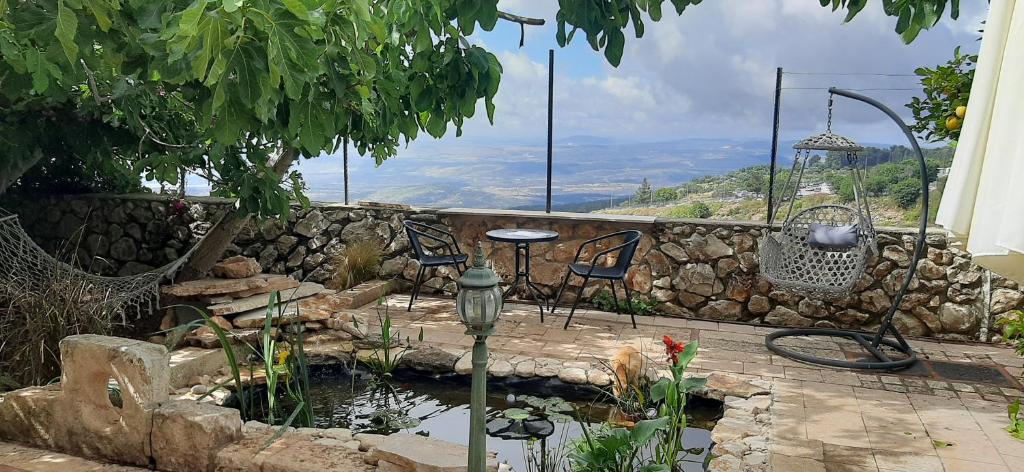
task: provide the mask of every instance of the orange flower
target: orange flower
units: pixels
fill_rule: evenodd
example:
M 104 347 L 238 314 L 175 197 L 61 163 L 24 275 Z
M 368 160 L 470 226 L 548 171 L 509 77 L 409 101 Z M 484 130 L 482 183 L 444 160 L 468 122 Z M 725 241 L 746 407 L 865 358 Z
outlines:
M 674 365 L 678 362 L 678 354 L 682 352 L 685 348 L 685 342 L 675 342 L 670 336 L 666 335 L 663 338 L 663 342 L 666 347 L 666 353 L 670 362 Z

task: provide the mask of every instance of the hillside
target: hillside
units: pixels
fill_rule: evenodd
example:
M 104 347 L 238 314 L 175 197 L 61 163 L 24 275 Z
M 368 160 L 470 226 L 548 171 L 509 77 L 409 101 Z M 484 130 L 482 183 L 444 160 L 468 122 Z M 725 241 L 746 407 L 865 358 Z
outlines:
M 640 215 L 666 217 L 764 221 L 767 215 L 766 198 L 768 187 L 768 165 L 746 167 L 718 176 L 707 176 L 676 186 L 653 189 L 643 183 L 630 200 L 615 207 L 602 209 L 599 213 Z M 910 158 L 910 150 L 899 145 L 888 149 L 870 147 L 861 153 L 862 173 L 876 225 L 905 226 L 915 223 L 919 214 L 919 174 L 916 161 Z M 843 167 L 841 155 L 813 156 L 804 170 L 799 195 L 794 203 L 794 211 L 821 204 L 848 204 L 854 200 L 852 183 L 849 170 Z M 928 168 L 928 179 L 932 184 L 932 219 L 944 182 L 940 169 L 948 167 L 952 159 L 952 147 L 924 149 Z M 775 185 L 777 199 L 789 176 L 792 159 L 777 174 Z M 778 213 L 780 219 L 785 217 L 785 207 Z

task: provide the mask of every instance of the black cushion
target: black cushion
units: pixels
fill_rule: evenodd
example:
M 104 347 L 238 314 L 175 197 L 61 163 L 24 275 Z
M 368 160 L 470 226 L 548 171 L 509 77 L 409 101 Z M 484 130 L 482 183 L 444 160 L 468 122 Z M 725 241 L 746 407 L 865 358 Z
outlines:
M 859 233 L 858 225 L 830 226 L 816 223 L 812 223 L 809 227 L 807 242 L 810 246 L 821 249 L 848 249 L 856 246 L 858 241 Z

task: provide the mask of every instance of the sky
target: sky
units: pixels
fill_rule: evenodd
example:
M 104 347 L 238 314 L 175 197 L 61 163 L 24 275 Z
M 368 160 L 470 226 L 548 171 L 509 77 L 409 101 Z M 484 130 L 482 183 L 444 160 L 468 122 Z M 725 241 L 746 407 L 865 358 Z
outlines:
M 893 31 L 896 19 L 884 16 L 879 1 L 873 1 L 850 23 L 843 24 L 844 13 L 822 8 L 816 0 L 717 0 L 690 7 L 678 17 L 667 1 L 661 22 L 646 22 L 646 34 L 639 40 L 629 33 L 622 63 L 616 68 L 609 65 L 601 53 L 593 51 L 582 36 L 562 50 L 555 41 L 556 0 L 500 0 L 499 10 L 548 20 L 544 27 L 526 27 L 525 47 L 519 48 L 520 27 L 502 20 L 493 31 L 475 35 L 470 39 L 497 55 L 505 70 L 496 100 L 495 126 L 491 126 L 481 112 L 465 127 L 465 137 L 474 140 L 499 140 L 543 144 L 546 136 L 547 52 L 555 48 L 555 136 L 589 135 L 628 140 L 659 141 L 687 138 L 770 138 L 776 66 L 794 72 L 865 73 L 912 75 L 916 67 L 937 65 L 950 59 L 954 48 L 960 44 L 965 51 L 977 51 L 979 32 L 988 4 L 981 0 L 961 0 L 961 16 L 956 22 L 945 16 L 938 26 L 922 33 L 912 45 L 905 45 Z M 827 93 L 823 90 L 797 90 L 804 87 L 887 88 L 914 90 L 864 90 L 909 117 L 904 105 L 920 88 L 916 77 L 786 75 L 783 81 L 781 132 L 784 139 L 797 139 L 825 128 Z M 899 131 L 881 115 L 861 104 L 843 100 L 835 104 L 835 129 L 865 142 L 903 142 Z

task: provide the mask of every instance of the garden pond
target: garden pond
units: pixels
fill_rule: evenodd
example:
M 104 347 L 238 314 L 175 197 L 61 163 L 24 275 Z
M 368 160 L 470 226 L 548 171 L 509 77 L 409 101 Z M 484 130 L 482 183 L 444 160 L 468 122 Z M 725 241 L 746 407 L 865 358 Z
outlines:
M 389 382 L 383 383 L 366 371 L 334 365 L 314 367 L 310 377 L 310 391 L 317 428 L 342 427 L 357 433 L 391 434 L 397 432 L 413 433 L 460 444 L 468 444 L 470 409 L 470 377 L 451 374 L 438 376 L 405 369 L 397 371 Z M 489 380 L 487 403 L 488 433 L 487 450 L 497 452 L 499 461 L 508 463 L 517 472 L 538 470 L 535 463 L 544 455 L 547 461 L 561 461 L 571 448 L 571 443 L 584 435 L 583 427 L 598 428 L 616 414 L 609 393 L 592 387 L 566 384 L 554 379 L 531 379 L 507 378 Z M 710 432 L 723 410 L 721 402 L 693 396 L 687 406 L 688 427 L 682 440 L 687 452 L 681 472 L 695 472 L 706 470 L 713 444 Z

